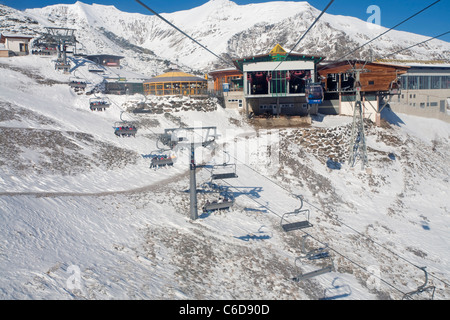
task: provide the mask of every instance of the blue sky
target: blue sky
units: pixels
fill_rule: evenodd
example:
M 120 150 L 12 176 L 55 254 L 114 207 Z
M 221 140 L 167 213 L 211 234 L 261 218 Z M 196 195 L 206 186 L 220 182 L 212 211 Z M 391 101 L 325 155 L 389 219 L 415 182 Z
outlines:
M 352 0 L 335 0 L 327 12 L 332 14 L 353 16 L 365 20 L 369 19 L 372 14 L 367 12 L 368 7 L 372 5 L 376 5 L 380 8 L 381 25 L 388 27 L 392 27 L 437 0 L 360 0 L 356 1 Z M 433 6 L 413 19 L 400 26 L 397 30 L 408 31 L 432 37 L 441 34 L 450 30 L 450 0 L 442 0 Z M 204 4 L 208 0 L 140 0 L 158 13 L 165 13 L 189 9 Z M 43 7 L 48 5 L 65 3 L 66 4 L 73 4 L 77 0 L 0 0 L 0 4 L 2 4 L 21 10 L 28 8 Z M 89 4 L 96 3 L 100 4 L 113 5 L 121 11 L 132 12 L 137 12 L 145 14 L 151 14 L 134 0 L 97 0 L 93 1 L 83 0 L 82 2 Z M 311 5 L 320 10 L 324 9 L 330 0 L 308 0 Z M 234 0 L 234 2 L 240 5 L 273 1 L 274 0 Z M 450 34 L 439 39 L 450 42 Z

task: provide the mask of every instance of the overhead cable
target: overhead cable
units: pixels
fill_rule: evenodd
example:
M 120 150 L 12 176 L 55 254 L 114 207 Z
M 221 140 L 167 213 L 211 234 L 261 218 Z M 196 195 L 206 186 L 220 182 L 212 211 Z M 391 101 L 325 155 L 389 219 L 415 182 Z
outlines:
M 438 0 L 424 8 L 406 19 L 402 21 L 393 27 L 392 27 L 374 38 L 368 41 L 362 45 L 351 51 L 347 53 L 341 57 L 336 60 L 339 61 L 351 54 L 362 48 L 367 45 L 386 34 L 391 31 L 395 29 L 404 23 L 410 20 L 428 9 L 440 2 L 442 0 Z
M 215 53 L 190 36 L 172 23 L 150 8 L 139 0 L 135 1 L 151 12 L 159 18 L 181 33 L 185 36 L 187 37 L 207 51 L 212 54 L 220 60 L 224 62 L 229 65 L 232 64 L 231 62 L 226 60 Z
M 275 70 L 282 64 L 298 45 L 319 20 L 323 15 L 329 8 L 332 4 L 334 1 L 335 0 L 331 0 L 327 6 L 326 7 L 314 21 L 311 25 L 307 30 L 297 42 L 291 49 L 289 53 L 285 56 L 283 60 L 276 66 L 274 70 Z
M 391 53 L 381 58 L 380 58 L 376 60 L 381 60 L 393 55 L 395 55 L 399 53 L 407 50 L 425 43 L 430 41 L 441 37 L 450 33 L 450 30 L 446 32 L 434 37 L 428 39 L 419 43 L 417 43 L 406 48 L 398 50 L 398 51 Z

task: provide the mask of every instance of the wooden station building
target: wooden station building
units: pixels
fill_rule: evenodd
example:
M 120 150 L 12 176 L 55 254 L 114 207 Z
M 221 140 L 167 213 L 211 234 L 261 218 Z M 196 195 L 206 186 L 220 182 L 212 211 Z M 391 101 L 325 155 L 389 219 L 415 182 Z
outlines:
M 400 77 L 408 72 L 409 67 L 390 64 L 354 60 L 352 61 L 342 61 L 326 63 L 321 64 L 317 69 L 325 94 L 324 101 L 319 108 L 319 112 L 323 114 L 334 114 L 353 115 L 353 108 L 356 95 L 356 87 L 360 88 L 362 99 L 364 116 L 375 122 L 379 122 L 380 112 L 386 102 L 394 95 L 399 95 L 401 88 Z M 356 84 L 356 70 L 360 70 L 360 83 Z

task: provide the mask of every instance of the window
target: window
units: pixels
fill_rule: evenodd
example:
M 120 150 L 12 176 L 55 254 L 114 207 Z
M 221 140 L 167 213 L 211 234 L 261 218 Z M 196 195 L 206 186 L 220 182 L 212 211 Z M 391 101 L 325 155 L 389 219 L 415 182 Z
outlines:
M 20 52 L 28 52 L 28 44 L 22 43 L 20 43 Z
M 418 77 L 416 76 L 409 76 L 408 78 L 408 82 L 407 89 L 413 90 L 414 89 L 418 89 Z
M 372 80 L 370 80 L 368 84 L 370 85 L 374 85 L 376 83 Z
M 440 89 L 441 87 L 441 77 L 439 76 L 434 76 L 432 77 L 431 78 L 431 89 Z

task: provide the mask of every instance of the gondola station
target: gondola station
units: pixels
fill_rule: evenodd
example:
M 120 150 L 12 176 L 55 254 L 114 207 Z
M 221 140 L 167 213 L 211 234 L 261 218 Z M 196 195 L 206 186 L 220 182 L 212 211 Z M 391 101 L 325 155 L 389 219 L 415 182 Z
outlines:
M 299 117 L 317 113 L 318 105 L 322 103 L 324 95 L 322 85 L 318 82 L 317 66 L 325 57 L 306 55 L 295 52 L 289 53 L 278 43 L 271 51 L 267 53 L 238 59 L 233 61 L 237 71 L 243 75 L 240 79 L 238 73 L 229 78 L 230 70 L 216 71 L 211 73 L 215 83 L 215 87 L 220 89 L 234 87 L 232 100 L 245 101 L 242 106 L 246 113 L 255 117 L 267 117 L 294 116 Z M 223 94 L 226 102 L 230 91 L 224 90 Z M 227 86 L 223 86 L 227 79 L 232 82 Z

